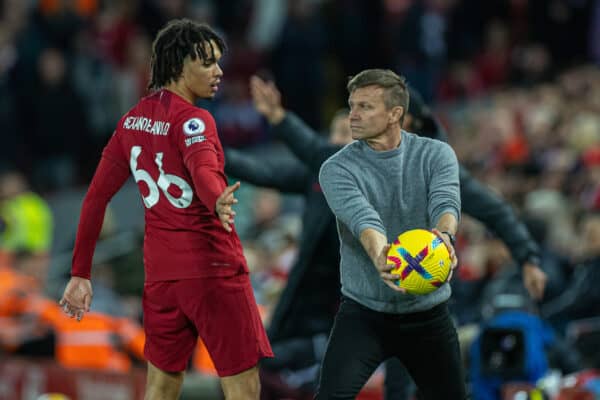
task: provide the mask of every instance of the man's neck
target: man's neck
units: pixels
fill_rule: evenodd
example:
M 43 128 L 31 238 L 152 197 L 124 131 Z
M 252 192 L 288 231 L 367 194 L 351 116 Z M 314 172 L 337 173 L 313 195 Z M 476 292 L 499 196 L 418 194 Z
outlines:
M 193 93 L 188 89 L 185 86 L 181 81 L 176 82 L 172 82 L 164 86 L 164 89 L 168 90 L 176 94 L 191 104 L 195 104 L 196 100 L 197 100 Z
M 365 140 L 367 144 L 371 148 L 376 151 L 387 151 L 392 150 L 399 147 L 402 140 L 402 135 L 400 126 L 396 126 L 385 131 L 380 135 L 376 137 Z

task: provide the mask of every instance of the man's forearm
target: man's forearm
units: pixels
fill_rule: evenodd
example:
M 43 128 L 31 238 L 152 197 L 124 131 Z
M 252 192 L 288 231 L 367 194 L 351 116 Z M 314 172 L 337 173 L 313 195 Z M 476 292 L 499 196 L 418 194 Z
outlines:
M 455 235 L 457 231 L 458 227 L 458 222 L 456 217 L 451 213 L 444 213 L 439 219 L 437 224 L 435 228 L 442 232 L 447 232 L 451 234 L 451 235 Z
M 380 255 L 383 248 L 387 243 L 387 239 L 385 235 L 378 231 L 372 228 L 368 228 L 361 231 L 359 239 L 363 247 L 367 253 L 371 260 L 375 261 Z

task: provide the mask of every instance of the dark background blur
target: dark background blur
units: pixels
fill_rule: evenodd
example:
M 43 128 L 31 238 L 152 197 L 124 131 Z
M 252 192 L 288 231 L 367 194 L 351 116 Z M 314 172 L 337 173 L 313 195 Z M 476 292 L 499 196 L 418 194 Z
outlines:
M 531 88 L 553 80 L 571 68 L 600 61 L 600 3 L 594 0 L 396 0 L 374 1 L 346 0 L 235 0 L 227 1 L 189 0 L 3 0 L 0 17 L 0 125 L 2 133 L 1 161 L 27 172 L 37 189 L 47 191 L 88 182 L 102 147 L 119 117 L 146 93 L 150 47 L 155 33 L 171 18 L 186 17 L 208 22 L 225 36 L 230 49 L 222 64 L 225 72 L 223 91 L 209 108 L 215 113 L 223 143 L 238 147 L 269 142 L 263 124 L 248 100 L 247 80 L 254 72 L 273 77 L 284 95 L 286 105 L 319 131 L 325 128 L 332 113 L 346 102 L 345 83 L 348 76 L 368 67 L 388 67 L 404 75 L 433 104 L 463 101 L 510 87 Z

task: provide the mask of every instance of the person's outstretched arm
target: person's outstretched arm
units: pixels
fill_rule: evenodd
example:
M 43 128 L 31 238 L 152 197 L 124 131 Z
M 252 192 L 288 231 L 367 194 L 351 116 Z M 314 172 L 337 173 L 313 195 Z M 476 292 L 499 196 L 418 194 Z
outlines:
M 310 175 L 307 169 L 299 161 L 292 159 L 275 159 L 272 157 L 264 157 L 254 156 L 235 149 L 225 148 L 225 173 L 236 178 L 257 186 L 272 188 L 287 193 L 303 193 L 306 189 Z
M 254 75 L 250 80 L 251 92 L 255 107 L 268 121 L 277 137 L 286 143 L 294 154 L 313 171 L 317 172 L 324 161 L 339 150 L 342 146 L 330 143 L 327 139 L 316 132 L 294 113 L 284 109 L 279 91 L 273 82 L 266 82 Z
M 532 238 L 525 224 L 519 220 L 512 207 L 503 199 L 495 194 L 470 175 L 466 169 L 461 166 L 460 171 L 460 183 L 462 203 L 462 211 L 481 222 L 491 231 L 502 240 L 509 249 L 514 259 L 522 266 L 523 278 L 525 286 L 532 298 L 539 299 L 543 296 L 546 280 L 546 276 L 539 266 L 540 259 L 538 246 Z

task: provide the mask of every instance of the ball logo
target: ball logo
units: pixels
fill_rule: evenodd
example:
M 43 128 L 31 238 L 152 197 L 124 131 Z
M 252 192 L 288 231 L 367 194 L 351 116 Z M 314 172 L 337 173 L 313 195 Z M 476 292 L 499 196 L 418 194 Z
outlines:
M 199 118 L 193 118 L 186 121 L 183 126 L 184 132 L 186 135 L 191 136 L 200 134 L 204 132 L 205 128 L 205 123 Z

